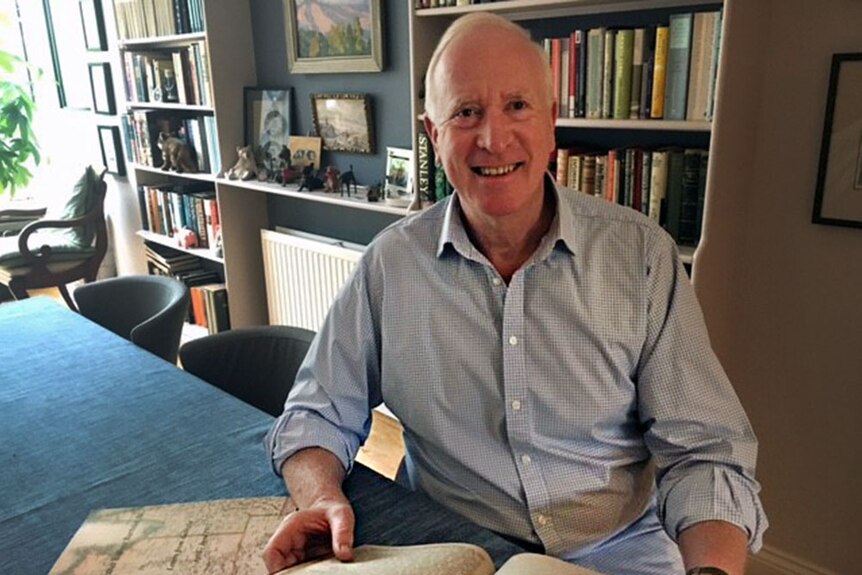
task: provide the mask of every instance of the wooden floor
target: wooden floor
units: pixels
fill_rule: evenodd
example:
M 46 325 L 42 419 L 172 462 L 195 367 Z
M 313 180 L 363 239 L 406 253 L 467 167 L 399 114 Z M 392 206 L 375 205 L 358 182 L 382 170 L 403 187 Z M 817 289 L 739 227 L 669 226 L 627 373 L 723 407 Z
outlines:
M 358 454 L 357 461 L 393 480 L 404 453 L 404 445 L 401 433 L 401 427 L 396 419 L 374 410 L 373 415 L 371 432 L 369 438 Z M 63 303 L 62 297 L 57 289 L 29 290 L 30 296 L 44 295 L 54 298 Z

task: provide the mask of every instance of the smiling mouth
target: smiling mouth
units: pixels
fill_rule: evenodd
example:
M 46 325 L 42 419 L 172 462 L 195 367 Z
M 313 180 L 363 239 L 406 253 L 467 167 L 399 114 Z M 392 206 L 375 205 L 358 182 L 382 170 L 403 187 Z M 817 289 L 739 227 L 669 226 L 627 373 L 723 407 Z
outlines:
M 471 168 L 474 173 L 484 177 L 495 177 L 504 176 L 511 173 L 520 168 L 523 164 L 523 162 L 515 163 L 501 166 L 485 167 L 475 167 Z

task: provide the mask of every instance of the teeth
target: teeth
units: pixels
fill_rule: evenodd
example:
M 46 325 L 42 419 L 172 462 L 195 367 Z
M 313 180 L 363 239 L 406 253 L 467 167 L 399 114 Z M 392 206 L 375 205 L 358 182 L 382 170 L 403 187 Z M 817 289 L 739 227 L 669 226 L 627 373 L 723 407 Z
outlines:
M 494 167 L 479 167 L 479 173 L 484 176 L 501 176 L 509 173 L 515 170 L 518 164 L 510 164 L 510 165 Z

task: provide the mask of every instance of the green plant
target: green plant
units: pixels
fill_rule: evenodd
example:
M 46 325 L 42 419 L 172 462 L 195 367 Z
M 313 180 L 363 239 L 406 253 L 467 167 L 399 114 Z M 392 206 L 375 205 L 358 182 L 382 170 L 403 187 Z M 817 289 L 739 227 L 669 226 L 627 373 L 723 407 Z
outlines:
M 32 130 L 32 121 L 35 104 L 30 94 L 30 85 L 17 80 L 15 74 L 20 66 L 27 66 L 24 61 L 10 53 L 0 50 L 0 196 L 9 191 L 10 195 L 14 196 L 16 188 L 26 186 L 32 177 L 31 167 L 39 164 L 41 160 L 38 142 Z

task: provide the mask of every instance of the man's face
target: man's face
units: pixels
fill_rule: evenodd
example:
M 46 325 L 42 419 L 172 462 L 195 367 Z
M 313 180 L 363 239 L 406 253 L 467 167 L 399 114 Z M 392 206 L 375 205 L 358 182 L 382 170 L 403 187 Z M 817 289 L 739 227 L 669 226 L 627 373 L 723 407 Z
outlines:
M 480 28 L 457 38 L 444 52 L 434 75 L 437 98 L 437 119 L 426 119 L 426 127 L 450 182 L 458 192 L 465 212 L 470 219 L 486 217 L 493 218 L 538 210 L 543 198 L 543 178 L 554 143 L 554 118 L 540 66 L 548 66 L 526 40 L 508 31 L 495 28 Z

